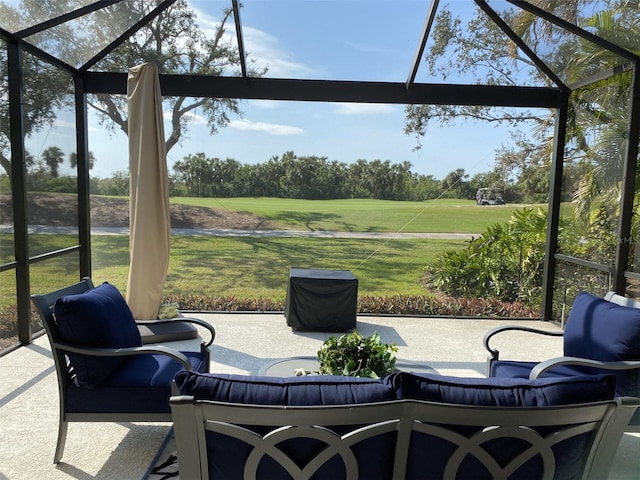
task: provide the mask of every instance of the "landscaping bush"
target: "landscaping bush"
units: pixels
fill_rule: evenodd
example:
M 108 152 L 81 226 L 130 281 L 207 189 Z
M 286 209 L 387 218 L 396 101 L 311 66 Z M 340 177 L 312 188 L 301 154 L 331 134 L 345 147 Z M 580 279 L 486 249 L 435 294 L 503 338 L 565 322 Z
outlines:
M 496 224 L 490 227 L 476 239 L 471 240 L 465 249 L 446 252 L 428 268 L 427 285 L 452 296 L 474 298 L 490 297 L 505 302 L 523 301 L 531 306 L 540 302 L 547 222 L 546 212 L 539 209 L 536 213 L 531 209 L 524 209 L 514 213 L 510 221 L 505 224 Z
M 399 295 L 390 297 L 358 296 L 358 313 L 363 315 L 373 314 L 460 317 L 480 317 L 491 318 L 502 317 L 525 318 L 539 318 L 539 310 L 520 302 L 502 302 L 494 298 L 459 298 L 440 296 L 412 296 Z M 264 298 L 256 299 L 242 299 L 235 297 L 214 297 L 190 295 L 174 295 L 163 298 L 163 302 L 170 303 L 177 303 L 182 311 L 262 312 L 279 312 L 284 311 L 284 303 Z

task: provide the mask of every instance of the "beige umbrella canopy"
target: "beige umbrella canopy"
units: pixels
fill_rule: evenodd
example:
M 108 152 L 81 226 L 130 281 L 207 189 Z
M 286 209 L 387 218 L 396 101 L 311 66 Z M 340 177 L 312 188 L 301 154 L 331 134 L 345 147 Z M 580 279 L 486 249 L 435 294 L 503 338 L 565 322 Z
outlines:
M 127 287 L 127 301 L 136 319 L 153 319 L 157 318 L 168 267 L 170 244 L 170 219 L 165 139 L 162 110 L 162 98 L 157 67 L 152 64 L 143 64 L 129 69 L 127 85 L 130 182 L 130 266 Z

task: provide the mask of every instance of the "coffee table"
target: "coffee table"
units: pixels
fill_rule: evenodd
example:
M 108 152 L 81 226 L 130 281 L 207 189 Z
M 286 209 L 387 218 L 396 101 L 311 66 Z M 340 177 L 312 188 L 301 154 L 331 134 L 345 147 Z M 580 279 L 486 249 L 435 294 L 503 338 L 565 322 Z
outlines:
M 258 374 L 262 376 L 284 377 L 295 376 L 295 369 L 304 369 L 305 371 L 316 372 L 319 368 L 319 363 L 317 357 L 311 356 L 296 356 L 272 361 L 267 363 L 260 369 Z M 437 370 L 427 364 L 406 360 L 397 359 L 395 368 L 401 371 L 415 373 L 434 374 L 438 374 Z

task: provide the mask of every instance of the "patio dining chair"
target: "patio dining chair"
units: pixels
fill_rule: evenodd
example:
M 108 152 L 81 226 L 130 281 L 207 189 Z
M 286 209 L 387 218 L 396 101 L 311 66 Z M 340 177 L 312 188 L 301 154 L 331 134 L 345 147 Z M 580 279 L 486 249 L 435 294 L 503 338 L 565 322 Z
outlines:
M 490 330 L 484 337 L 484 345 L 489 353 L 487 371 L 489 377 L 504 377 L 537 379 L 542 376 L 569 376 L 604 373 L 614 373 L 617 378 L 616 395 L 620 397 L 628 396 L 640 398 L 640 303 L 610 292 L 603 299 L 586 292 L 581 292 L 576 296 L 563 331 L 549 331 L 523 326 L 503 326 Z M 499 359 L 499 350 L 491 346 L 491 340 L 497 335 L 510 331 L 519 331 L 542 335 L 563 337 L 563 356 L 549 359 L 540 362 L 505 360 Z M 631 420 L 627 431 L 640 431 L 640 409 L 638 409 Z
M 95 288 L 87 278 L 78 283 L 45 295 L 33 295 L 32 300 L 41 318 L 50 343 L 57 376 L 59 395 L 59 419 L 58 436 L 53 463 L 58 463 L 62 457 L 69 422 L 172 422 L 169 400 L 171 392 L 171 381 L 177 372 L 183 370 L 201 372 L 209 372 L 209 351 L 203 342 L 198 352 L 181 352 L 163 345 L 143 345 L 138 326 L 124 298 L 114 286 L 106 282 Z

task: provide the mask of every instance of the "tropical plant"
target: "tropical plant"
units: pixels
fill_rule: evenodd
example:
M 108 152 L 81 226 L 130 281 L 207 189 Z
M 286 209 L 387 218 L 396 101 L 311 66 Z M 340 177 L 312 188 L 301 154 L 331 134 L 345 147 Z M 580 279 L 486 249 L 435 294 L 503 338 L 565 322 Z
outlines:
M 356 332 L 337 337 L 333 336 L 329 337 L 318 352 L 318 359 L 320 363 L 319 374 L 380 378 L 392 372 L 395 366 L 397 348 L 396 344 L 388 344 L 382 343 L 377 332 L 367 338 Z
M 546 236 L 547 213 L 540 209 L 536 212 L 531 209 L 523 209 L 516 212 L 508 223 L 492 225 L 477 238 L 470 241 L 465 249 L 448 251 L 429 267 L 428 285 L 453 296 L 474 297 L 490 297 L 509 302 L 520 300 L 528 304 L 534 304 L 539 301 L 541 289 Z

